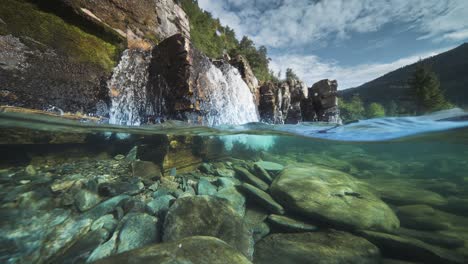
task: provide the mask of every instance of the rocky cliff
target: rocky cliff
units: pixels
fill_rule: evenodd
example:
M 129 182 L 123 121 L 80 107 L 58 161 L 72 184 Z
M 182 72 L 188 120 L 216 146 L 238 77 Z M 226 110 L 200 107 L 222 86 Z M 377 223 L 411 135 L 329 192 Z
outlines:
M 121 57 L 123 50 L 128 46 L 140 49 L 146 49 L 171 35 L 179 33 L 189 36 L 189 24 L 185 13 L 171 0 L 121 1 L 117 0 L 95 1 L 73 0 L 36 1 L 16 0 L 4 0 L 0 6 L 0 104 L 20 106 L 37 109 L 47 109 L 52 106 L 72 112 L 96 113 L 103 105 L 110 106 L 110 100 L 106 83 Z
M 319 121 L 336 123 L 340 123 L 337 96 L 337 82 L 333 80 L 323 80 L 316 83 L 309 89 L 302 81 L 293 79 L 278 83 L 269 82 L 264 84 L 260 88 L 260 98 L 259 109 L 261 120 L 266 123 L 283 124 L 296 124 L 303 121 Z
M 190 40 L 190 26 L 186 13 L 172 0 L 144 0 L 140 1 L 102 0 L 54 0 L 45 2 L 36 0 L 4 0 L 0 9 L 0 90 L 0 104 L 43 110 L 57 109 L 61 112 L 74 112 L 109 117 L 112 124 L 137 125 L 176 119 L 204 125 L 240 124 L 261 121 L 278 124 L 293 124 L 303 121 L 333 121 L 333 111 L 336 88 L 319 88 L 317 98 L 308 98 L 309 90 L 303 82 L 293 79 L 277 83 L 264 83 L 261 87 L 246 58 L 238 55 L 231 59 L 228 55 L 221 59 L 212 59 L 196 49 Z

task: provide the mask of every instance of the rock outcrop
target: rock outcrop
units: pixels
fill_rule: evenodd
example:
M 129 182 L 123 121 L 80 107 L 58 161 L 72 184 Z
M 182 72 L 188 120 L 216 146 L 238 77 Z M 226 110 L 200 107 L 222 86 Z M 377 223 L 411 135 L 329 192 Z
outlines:
M 338 104 L 337 89 L 338 85 L 336 80 L 330 80 L 326 79 L 318 82 L 313 85 L 308 91 L 308 97 L 302 101 L 301 107 L 304 121 L 319 121 L 336 123 L 340 123 Z
M 260 95 L 259 110 L 261 121 L 268 123 L 279 124 L 296 124 L 302 121 L 301 103 L 307 96 L 307 88 L 303 82 L 298 80 L 293 79 L 278 83 L 267 82 L 260 87 Z
M 126 38 L 131 38 L 151 42 L 154 44 L 167 38 L 175 34 L 180 33 L 187 37 L 190 37 L 190 30 L 189 21 L 187 16 L 180 6 L 175 3 L 178 1 L 168 0 L 132 0 L 128 1 L 112 0 L 95 1 L 81 0 L 61 0 L 59 1 L 73 8 L 76 13 L 87 17 L 92 20 L 96 20 L 107 25 Z

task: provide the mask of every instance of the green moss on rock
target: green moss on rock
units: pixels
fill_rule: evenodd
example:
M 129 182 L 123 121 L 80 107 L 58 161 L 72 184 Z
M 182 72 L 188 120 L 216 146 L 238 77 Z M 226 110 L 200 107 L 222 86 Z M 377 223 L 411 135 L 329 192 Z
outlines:
M 97 65 L 110 72 L 117 63 L 118 57 L 120 53 L 120 47 L 113 43 L 108 42 L 100 38 L 85 32 L 79 28 L 66 22 L 61 18 L 53 14 L 44 12 L 40 10 L 33 4 L 19 0 L 2 0 L 0 7 L 0 18 L 7 24 L 3 28 L 0 24 L 0 34 L 10 34 L 22 38 L 29 38 L 48 46 L 60 53 L 68 56 L 71 61 L 81 63 L 91 63 Z

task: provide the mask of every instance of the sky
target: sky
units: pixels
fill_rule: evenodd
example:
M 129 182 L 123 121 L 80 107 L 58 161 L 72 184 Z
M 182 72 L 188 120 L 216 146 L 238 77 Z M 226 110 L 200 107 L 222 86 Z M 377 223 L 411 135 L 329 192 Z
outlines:
M 267 46 L 271 60 L 270 68 L 277 72 L 285 72 L 287 68 L 292 68 L 309 86 L 322 79 L 337 79 L 340 89 L 355 87 L 372 80 L 384 74 L 427 57 L 433 56 L 456 47 L 468 41 L 468 0 L 198 0 L 200 7 L 218 17 L 222 23 L 234 29 L 239 39 L 245 35 L 251 38 L 258 46 L 262 45 Z

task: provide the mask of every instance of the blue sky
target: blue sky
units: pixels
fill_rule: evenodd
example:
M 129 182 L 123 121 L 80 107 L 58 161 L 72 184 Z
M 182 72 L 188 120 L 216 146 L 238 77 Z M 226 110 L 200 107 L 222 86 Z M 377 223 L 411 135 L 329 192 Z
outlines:
M 446 51 L 468 41 L 468 0 L 199 0 L 200 7 L 218 17 L 223 24 L 235 29 L 238 39 L 245 35 L 253 39 L 257 45 L 264 45 L 268 48 L 271 59 L 270 68 L 277 72 L 284 72 L 287 67 L 291 68 L 310 86 L 315 82 L 326 78 L 338 80 L 339 89 L 355 87 L 405 65 L 413 63 L 420 59 Z

